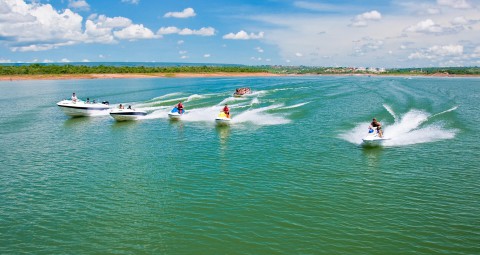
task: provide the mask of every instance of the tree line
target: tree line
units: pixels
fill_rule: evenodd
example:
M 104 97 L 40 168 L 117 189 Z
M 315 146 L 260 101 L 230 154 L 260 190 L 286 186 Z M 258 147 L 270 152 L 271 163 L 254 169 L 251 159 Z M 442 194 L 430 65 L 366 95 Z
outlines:
M 32 64 L 30 65 L 18 65 L 14 66 L 6 65 L 0 65 L 0 75 L 35 75 L 76 74 L 96 74 L 137 73 L 141 74 L 150 73 L 203 73 L 226 72 L 255 73 L 268 71 L 264 68 L 260 67 L 248 66 L 180 66 L 147 67 L 145 66 L 114 66 L 100 65 L 96 66 L 76 65 L 52 65 Z
M 32 64 L 28 65 L 0 65 L 0 75 L 49 75 L 72 74 L 126 74 L 171 73 L 216 73 L 220 72 L 231 73 L 257 73 L 264 72 L 280 74 L 355 74 L 359 73 L 393 75 L 428 75 L 440 73 L 444 74 L 463 75 L 480 75 L 480 67 L 441 67 L 419 68 L 407 68 L 385 69 L 380 72 L 350 67 L 319 67 L 297 66 L 254 66 L 232 65 L 221 65 L 217 66 L 213 65 L 173 66 L 120 66 L 98 65 L 94 66 L 65 64 L 67 65 L 55 64 Z

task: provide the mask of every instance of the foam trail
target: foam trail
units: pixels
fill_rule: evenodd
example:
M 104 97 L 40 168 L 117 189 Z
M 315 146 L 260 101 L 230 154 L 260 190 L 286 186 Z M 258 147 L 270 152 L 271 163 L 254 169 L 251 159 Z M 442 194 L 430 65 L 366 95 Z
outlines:
M 256 109 L 248 110 L 239 114 L 232 118 L 232 123 L 249 123 L 262 126 L 267 125 L 278 125 L 290 123 L 290 120 L 280 115 L 276 114 L 270 114 L 266 113 L 266 111 L 279 108 L 283 106 L 278 104 L 274 105 Z
M 156 110 L 151 113 L 147 114 L 146 116 L 142 117 L 142 119 L 164 119 L 168 118 L 168 113 L 169 111 L 165 109 L 158 109 L 160 110 Z
M 150 102 L 152 101 L 156 101 L 160 99 L 169 98 L 167 97 L 177 96 L 183 93 L 179 92 L 175 92 L 173 93 L 166 94 L 158 97 L 152 98 L 154 99 L 149 100 Z
M 391 107 L 389 105 L 383 104 L 383 107 L 394 117 L 395 123 L 398 119 L 395 113 Z
M 246 99 L 242 97 L 232 97 L 234 96 L 226 98 L 216 105 L 223 105 L 233 101 L 233 102 L 236 101 L 242 100 L 242 101 Z
M 189 102 L 194 100 L 196 99 L 200 99 L 205 98 L 205 96 L 196 94 L 195 94 L 188 96 L 188 97 L 185 102 Z
M 311 102 L 306 102 L 304 103 L 300 103 L 295 105 L 283 107 L 279 109 L 290 109 L 300 107 L 309 103 Z
M 432 115 L 429 119 L 443 114 L 446 113 L 456 110 L 459 106 L 454 106 L 456 107 L 453 107 L 445 111 Z
M 201 122 L 214 122 L 216 117 L 218 114 L 223 108 L 216 106 L 212 107 L 209 107 L 194 109 L 187 111 L 182 117 L 182 121 Z

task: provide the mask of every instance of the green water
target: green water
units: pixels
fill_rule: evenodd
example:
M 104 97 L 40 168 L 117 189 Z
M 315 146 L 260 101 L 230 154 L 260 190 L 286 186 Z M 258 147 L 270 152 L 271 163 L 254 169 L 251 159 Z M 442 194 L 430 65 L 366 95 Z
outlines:
M 275 78 L 134 79 L 0 82 L 0 254 L 480 254 L 480 125 L 480 78 L 305 77 L 282 77 Z M 145 118 L 137 121 L 117 123 L 106 113 L 86 118 L 68 118 L 54 103 L 70 96 L 73 91 L 80 97 L 133 105 L 148 112 Z M 372 117 L 376 117 L 384 126 L 385 136 L 392 138 L 380 147 L 365 147 L 360 144 Z M 230 104 L 233 123 L 228 127 L 216 127 L 213 120 L 225 103 Z M 181 99 L 188 111 L 182 121 L 170 122 L 166 114 Z M 241 99 L 231 98 L 236 87 L 251 86 L 253 94 Z

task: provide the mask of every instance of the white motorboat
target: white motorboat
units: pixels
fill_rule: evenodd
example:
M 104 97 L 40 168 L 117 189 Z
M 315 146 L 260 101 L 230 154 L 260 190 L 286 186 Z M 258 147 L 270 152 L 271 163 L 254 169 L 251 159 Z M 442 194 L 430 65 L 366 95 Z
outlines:
M 378 132 L 376 128 L 375 127 L 373 128 L 369 128 L 369 132 L 367 136 L 366 137 L 362 139 L 364 145 L 374 146 L 378 146 L 382 144 L 384 141 L 389 140 L 391 139 L 389 138 L 385 138 L 384 136 L 380 137 Z
M 220 112 L 216 118 L 215 121 L 217 125 L 229 125 L 231 121 L 231 120 L 230 116 L 227 116 L 224 112 Z
M 168 117 L 172 120 L 177 120 L 181 119 L 182 116 L 185 112 L 185 110 L 181 111 L 183 112 L 181 113 L 178 112 L 178 108 L 176 107 L 175 107 L 168 113 Z
M 74 101 L 70 100 L 63 100 L 57 103 L 57 105 L 63 110 L 66 115 L 74 117 L 83 116 L 90 116 L 99 114 L 103 111 L 110 109 L 108 102 L 96 103 L 88 103 L 84 101 L 78 100 Z
M 126 121 L 137 120 L 137 119 L 146 115 L 147 115 L 147 112 L 142 110 L 132 109 L 131 108 L 127 109 L 120 109 L 116 108 L 118 109 L 114 109 L 110 112 L 110 116 L 114 118 L 117 121 Z

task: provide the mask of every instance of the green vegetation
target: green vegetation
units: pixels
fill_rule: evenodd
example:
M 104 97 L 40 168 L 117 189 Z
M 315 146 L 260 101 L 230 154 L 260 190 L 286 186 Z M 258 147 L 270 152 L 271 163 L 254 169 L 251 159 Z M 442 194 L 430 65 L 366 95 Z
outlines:
M 410 75 L 424 75 L 441 74 L 464 75 L 480 75 L 480 67 L 441 67 L 443 68 L 437 67 L 432 67 L 430 68 L 412 68 L 396 69 L 392 69 L 388 70 L 387 74 Z
M 162 73 L 210 73 L 221 72 L 250 73 L 267 72 L 266 68 L 247 66 L 178 66 L 148 67 L 142 66 L 112 66 L 100 65 L 96 66 L 76 65 L 49 65 L 33 64 L 31 65 L 18 65 L 16 66 L 0 65 L 0 75 L 21 75 L 70 74 L 135 74 Z
M 195 65 L 189 66 L 185 65 L 179 66 L 110 66 L 104 65 L 90 66 L 84 65 L 38 64 L 33 64 L 29 65 L 0 65 L 0 75 L 51 75 L 74 74 L 146 74 L 161 73 L 167 76 L 174 76 L 175 73 L 217 73 L 221 72 L 228 73 L 256 73 L 265 72 L 277 74 L 370 74 L 393 75 L 430 75 L 435 74 L 450 75 L 480 75 L 480 67 L 453 67 L 411 68 L 401 68 L 395 69 L 373 68 L 334 67 L 283 66 L 253 66 L 231 65 L 221 65 L 217 66 L 213 65 Z

